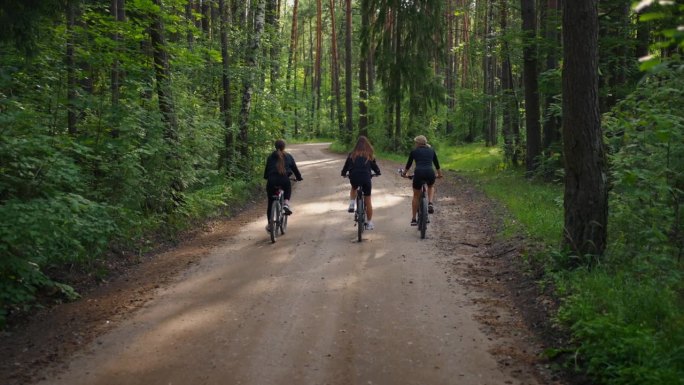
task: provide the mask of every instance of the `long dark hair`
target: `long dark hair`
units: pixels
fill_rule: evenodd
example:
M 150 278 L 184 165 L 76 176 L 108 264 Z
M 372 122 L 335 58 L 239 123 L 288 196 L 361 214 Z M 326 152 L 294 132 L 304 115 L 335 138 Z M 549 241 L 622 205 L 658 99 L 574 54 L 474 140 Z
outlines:
M 364 157 L 369 160 L 374 160 L 374 150 L 371 144 L 366 136 L 359 136 L 356 144 L 352 152 L 351 151 L 351 156 L 352 160 L 356 160 L 358 156 Z
M 279 174 L 283 175 L 287 175 L 285 164 L 285 148 L 286 144 L 284 140 L 280 139 L 275 141 L 275 146 L 278 159 L 276 164 L 276 168 Z

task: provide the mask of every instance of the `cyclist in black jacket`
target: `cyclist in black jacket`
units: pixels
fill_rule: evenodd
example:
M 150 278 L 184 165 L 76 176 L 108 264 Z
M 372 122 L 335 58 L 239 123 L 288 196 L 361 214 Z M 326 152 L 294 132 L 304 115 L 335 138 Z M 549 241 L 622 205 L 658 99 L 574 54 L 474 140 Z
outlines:
M 287 215 L 293 214 L 289 204 L 292 190 L 289 176 L 294 174 L 297 181 L 302 181 L 303 179 L 294 159 L 293 156 L 285 151 L 286 144 L 284 140 L 280 139 L 275 142 L 275 150 L 267 157 L 264 173 L 264 179 L 267 179 L 267 184 L 266 191 L 268 199 L 267 218 L 270 218 L 270 214 L 273 202 L 272 197 L 276 192 L 279 185 L 284 193 L 284 200 L 283 209 Z
M 428 184 L 428 213 L 434 213 L 433 199 L 435 191 L 434 184 L 437 177 L 441 178 L 442 174 L 437 156 L 435 152 L 427 142 L 427 137 L 420 135 L 414 138 L 415 147 L 409 155 L 404 172 L 404 177 L 415 161 L 416 165 L 412 185 L 413 189 L 412 212 L 411 226 L 417 226 L 416 216 L 420 197 L 422 183 Z M 433 163 L 438 174 L 434 174 Z
M 368 222 L 366 228 L 370 230 L 374 230 L 374 225 L 372 221 L 373 211 L 371 200 L 371 170 L 377 175 L 381 174 L 380 170 L 376 163 L 374 156 L 374 150 L 368 139 L 364 136 L 359 136 L 354 149 L 348 156 L 341 172 L 341 176 L 345 177 L 348 171 L 351 186 L 350 193 L 350 201 L 348 211 L 353 213 L 355 205 L 355 192 L 357 187 L 361 186 L 363 190 Z

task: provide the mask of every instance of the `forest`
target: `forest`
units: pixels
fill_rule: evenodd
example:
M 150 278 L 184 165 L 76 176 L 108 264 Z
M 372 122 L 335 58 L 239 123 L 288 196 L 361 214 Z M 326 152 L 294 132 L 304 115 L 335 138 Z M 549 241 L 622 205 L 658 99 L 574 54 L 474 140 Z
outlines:
M 333 141 L 336 147 L 347 148 L 358 135 L 367 135 L 382 154 L 404 154 L 415 135 L 424 134 L 444 153 L 470 145 L 501 150 L 492 173 L 513 169 L 528 186 L 551 185 L 563 190 L 555 203 L 562 230 L 540 253 L 527 257 L 544 271 L 540 284 L 551 286 L 560 303 L 554 322 L 571 337 L 567 345 L 551 348 L 547 354 L 566 358 L 566 367 L 602 384 L 684 384 L 684 4 L 665 0 L 410 0 L 0 0 L 0 326 L 42 304 L 76 300 L 79 294 L 70 280 L 71 271 L 90 271 L 96 280 L 107 276 L 107 261 L 132 250 L 140 254 L 205 218 L 227 213 L 262 183 L 263 160 L 278 137 L 293 141 Z

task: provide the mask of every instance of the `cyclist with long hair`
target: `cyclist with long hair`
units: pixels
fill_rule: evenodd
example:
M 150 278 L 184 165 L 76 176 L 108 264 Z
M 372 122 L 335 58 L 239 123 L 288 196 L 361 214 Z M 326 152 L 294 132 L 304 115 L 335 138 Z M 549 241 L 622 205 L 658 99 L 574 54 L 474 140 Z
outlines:
M 403 174 L 404 177 L 415 161 L 416 164 L 412 184 L 413 190 L 411 226 L 417 226 L 416 215 L 423 183 L 428 184 L 428 213 L 434 213 L 433 199 L 435 192 L 434 185 L 436 178 L 441 178 L 442 174 L 436 153 L 427 142 L 427 138 L 422 135 L 414 137 L 415 148 L 410 152 Z M 438 174 L 436 174 L 433 168 L 433 163 Z
M 371 171 L 377 175 L 381 174 L 380 170 L 376 163 L 374 155 L 374 150 L 368 138 L 364 136 L 359 136 L 356 144 L 351 153 L 349 153 L 341 173 L 344 178 L 349 172 L 349 178 L 351 186 L 350 193 L 350 201 L 348 211 L 353 213 L 355 208 L 355 195 L 357 186 L 361 186 L 363 190 L 367 216 L 368 221 L 366 227 L 369 230 L 374 230 L 374 225 L 372 221 L 373 211 L 371 200 Z
M 264 179 L 267 179 L 266 193 L 268 198 L 267 218 L 270 218 L 271 211 L 273 203 L 272 197 L 277 191 L 278 187 L 282 188 L 284 195 L 284 200 L 283 209 L 287 215 L 293 214 L 289 204 L 292 190 L 291 183 L 289 176 L 293 174 L 298 182 L 303 180 L 303 179 L 294 159 L 293 156 L 285 151 L 286 144 L 284 140 L 280 139 L 275 141 L 275 150 L 267 157 L 264 173 Z M 271 231 L 270 230 L 267 224 L 267 231 Z

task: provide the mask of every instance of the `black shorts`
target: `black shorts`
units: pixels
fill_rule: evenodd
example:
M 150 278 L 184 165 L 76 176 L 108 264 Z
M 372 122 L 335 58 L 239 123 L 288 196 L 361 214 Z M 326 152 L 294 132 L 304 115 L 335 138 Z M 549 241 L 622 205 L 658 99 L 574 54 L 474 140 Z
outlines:
M 350 181 L 352 188 L 356 189 L 359 186 L 361 186 L 365 196 L 370 196 L 372 191 L 371 177 L 370 174 L 363 173 L 361 174 L 349 174 Z
M 422 188 L 422 184 L 426 182 L 428 186 L 431 186 L 435 183 L 436 177 L 435 171 L 431 168 L 429 169 L 415 169 L 412 185 L 414 189 L 419 190 Z

